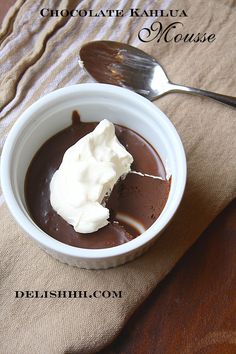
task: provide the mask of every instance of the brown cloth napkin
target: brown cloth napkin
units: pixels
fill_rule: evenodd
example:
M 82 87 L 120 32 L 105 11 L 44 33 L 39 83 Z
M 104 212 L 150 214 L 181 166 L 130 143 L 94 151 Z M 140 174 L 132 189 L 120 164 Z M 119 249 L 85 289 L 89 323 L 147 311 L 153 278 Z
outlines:
M 6 354 L 26 354 L 93 353 L 112 341 L 127 320 L 158 283 L 166 275 L 212 220 L 236 194 L 235 182 L 236 170 L 236 113 L 234 109 L 204 98 L 182 94 L 169 94 L 155 102 L 167 115 L 175 125 L 184 143 L 188 162 L 188 183 L 182 204 L 173 222 L 150 250 L 138 259 L 123 266 L 109 270 L 93 271 L 74 268 L 58 262 L 36 247 L 17 226 L 0 196 L 1 227 L 0 250 L 1 277 L 0 284 L 1 301 L 0 322 L 0 352 Z M 172 81 L 235 96 L 235 1 L 226 0 L 222 1 L 133 1 L 39 1 L 27 0 L 17 2 L 5 19 L 0 36 L 0 68 L 1 72 L 0 99 L 1 112 L 0 128 L 1 148 L 11 127 L 23 111 L 38 98 L 55 89 L 73 84 L 92 81 L 80 68 L 77 62 L 80 48 L 83 43 L 92 40 L 104 39 L 122 41 L 139 47 L 156 57 L 162 63 Z M 141 43 L 138 38 L 139 29 L 149 26 L 156 19 L 144 17 L 101 18 L 91 17 L 40 17 L 41 8 L 66 9 L 123 9 L 127 13 L 129 8 L 158 9 L 167 7 L 173 9 L 184 9 L 189 16 L 178 18 L 164 17 L 160 19 L 164 26 L 178 20 L 184 23 L 183 32 L 189 33 L 208 32 L 217 34 L 214 43 L 172 43 L 159 42 Z M 89 293 L 98 290 L 109 290 L 122 291 L 122 298 L 76 299 L 55 298 L 29 299 L 15 299 L 16 290 L 85 290 Z

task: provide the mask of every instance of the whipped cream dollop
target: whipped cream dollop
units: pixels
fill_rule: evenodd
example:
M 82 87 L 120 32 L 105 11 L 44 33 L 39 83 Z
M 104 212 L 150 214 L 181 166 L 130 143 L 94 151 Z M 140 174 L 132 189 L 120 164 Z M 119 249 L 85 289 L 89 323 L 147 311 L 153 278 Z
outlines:
M 54 174 L 50 183 L 50 201 L 53 208 L 61 217 L 74 227 L 75 231 L 82 233 L 90 233 L 95 231 L 108 224 L 109 210 L 103 205 L 105 197 L 110 194 L 115 184 L 121 176 L 125 176 L 129 172 L 133 157 L 118 140 L 115 134 L 115 126 L 109 121 L 104 118 L 93 131 L 82 138 L 65 152 L 62 162 L 58 170 Z

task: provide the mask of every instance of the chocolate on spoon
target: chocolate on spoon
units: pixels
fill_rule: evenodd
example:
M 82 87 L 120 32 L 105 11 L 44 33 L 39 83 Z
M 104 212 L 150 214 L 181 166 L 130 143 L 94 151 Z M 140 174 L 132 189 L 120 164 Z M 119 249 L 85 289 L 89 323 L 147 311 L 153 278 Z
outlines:
M 236 108 L 236 98 L 208 91 L 190 87 L 171 83 L 161 65 L 151 56 L 139 49 L 123 43 L 111 41 L 94 41 L 83 45 L 80 51 L 80 58 L 86 71 L 98 82 L 111 84 L 121 86 L 132 90 L 152 101 L 170 92 L 182 92 L 209 97 L 220 102 Z

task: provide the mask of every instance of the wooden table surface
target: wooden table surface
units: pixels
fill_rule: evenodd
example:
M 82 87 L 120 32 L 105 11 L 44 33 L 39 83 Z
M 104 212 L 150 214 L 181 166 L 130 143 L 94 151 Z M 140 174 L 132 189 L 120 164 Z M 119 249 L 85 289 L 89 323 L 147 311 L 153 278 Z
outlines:
M 99 352 L 101 354 L 236 354 L 236 273 L 235 269 L 236 257 L 236 199 L 215 220 L 193 246 L 178 263 L 174 269 L 156 288 L 152 294 L 135 313 L 117 338 L 110 346 Z M 0 23 L 11 5 L 14 4 L 15 0 L 8 0 L 0 2 Z
M 236 200 L 234 200 L 215 220 L 201 236 L 198 240 L 179 262 L 169 275 L 158 285 L 152 294 L 136 312 L 122 331 L 119 336 L 109 347 L 103 350 L 98 354 L 232 354 L 236 354 L 236 273 L 235 269 L 236 257 Z

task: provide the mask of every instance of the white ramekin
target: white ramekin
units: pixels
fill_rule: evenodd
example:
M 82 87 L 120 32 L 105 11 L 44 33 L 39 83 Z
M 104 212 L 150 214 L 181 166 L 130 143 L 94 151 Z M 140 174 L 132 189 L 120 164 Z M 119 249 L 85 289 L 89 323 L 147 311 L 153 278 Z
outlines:
M 143 253 L 161 233 L 170 221 L 178 208 L 184 192 L 186 180 L 186 159 L 182 143 L 174 127 L 167 117 L 151 102 L 137 94 L 125 89 L 110 85 L 93 83 L 76 85 L 60 89 L 49 94 L 40 99 L 27 109 L 19 118 L 9 133 L 2 152 L 1 171 L 1 180 L 4 197 L 10 211 L 23 230 L 44 250 L 59 260 L 70 265 L 91 269 L 107 268 L 117 266 L 133 259 Z M 83 121 L 99 121 L 106 118 L 115 123 L 125 126 L 134 130 L 146 139 L 158 152 L 172 177 L 171 187 L 167 203 L 160 216 L 149 229 L 132 241 L 112 248 L 100 249 L 83 249 L 67 245 L 56 240 L 44 232 L 32 221 L 26 206 L 24 194 L 24 182 L 27 169 L 34 155 L 44 142 L 58 132 L 71 124 L 71 116 L 73 109 L 78 111 Z

